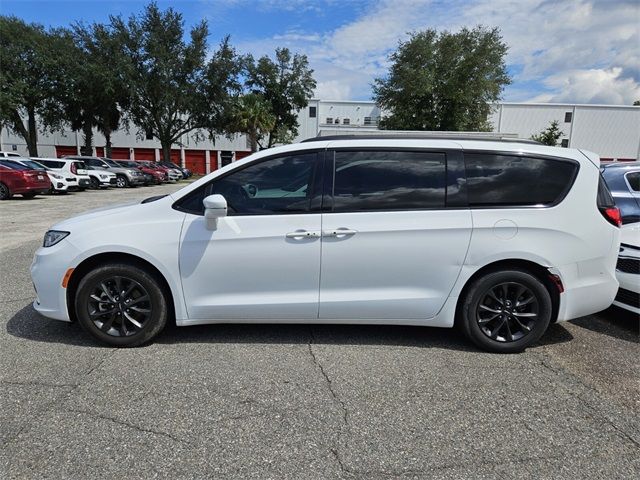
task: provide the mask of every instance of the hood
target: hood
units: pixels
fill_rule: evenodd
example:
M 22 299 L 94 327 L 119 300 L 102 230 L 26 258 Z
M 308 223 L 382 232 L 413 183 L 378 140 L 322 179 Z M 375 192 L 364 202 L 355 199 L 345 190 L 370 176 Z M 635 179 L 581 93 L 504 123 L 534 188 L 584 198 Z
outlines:
M 110 216 L 124 213 L 129 211 L 140 205 L 140 200 L 120 204 L 91 210 L 69 218 L 58 223 L 51 227 L 52 230 L 58 230 L 67 231 L 73 228 L 74 225 L 96 219 L 104 221 Z
M 623 244 L 630 245 L 636 247 L 640 247 L 640 222 L 635 223 L 627 224 L 622 226 L 621 231 L 621 243 Z

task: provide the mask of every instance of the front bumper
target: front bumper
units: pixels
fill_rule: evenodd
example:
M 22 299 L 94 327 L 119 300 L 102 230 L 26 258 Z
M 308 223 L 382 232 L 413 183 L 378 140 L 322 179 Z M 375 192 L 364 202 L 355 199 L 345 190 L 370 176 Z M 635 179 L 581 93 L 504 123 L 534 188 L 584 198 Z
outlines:
M 69 259 L 78 257 L 79 251 L 65 239 L 56 245 L 47 248 L 41 247 L 36 252 L 30 269 L 32 281 L 36 292 L 36 299 L 33 304 L 34 309 L 44 316 L 53 319 L 65 321 L 70 321 L 67 309 L 66 289 L 62 287 L 62 280 L 67 269 L 76 266 L 69 263 Z

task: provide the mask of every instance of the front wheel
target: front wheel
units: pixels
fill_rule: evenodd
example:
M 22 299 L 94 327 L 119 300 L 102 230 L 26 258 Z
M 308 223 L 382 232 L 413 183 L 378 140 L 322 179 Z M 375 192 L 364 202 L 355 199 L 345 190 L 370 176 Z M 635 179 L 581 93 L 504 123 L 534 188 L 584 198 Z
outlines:
M 540 280 L 528 272 L 520 270 L 490 272 L 476 280 L 469 288 L 462 304 L 461 313 L 461 327 L 466 336 L 479 347 L 492 352 L 507 353 L 520 352 L 541 338 L 550 323 L 552 312 L 552 304 L 550 294 Z
M 93 189 L 99 189 L 100 187 L 100 182 L 94 177 L 90 177 L 90 182 L 92 190 Z
M 122 175 L 117 175 L 116 182 L 116 186 L 119 188 L 124 188 L 128 186 L 129 186 L 129 182 L 126 176 Z
M 76 314 L 81 327 L 98 340 L 114 346 L 131 347 L 142 345 L 156 336 L 165 326 L 168 315 L 167 303 L 158 281 L 146 271 L 138 267 L 122 264 L 109 264 L 91 271 L 80 281 L 75 300 Z

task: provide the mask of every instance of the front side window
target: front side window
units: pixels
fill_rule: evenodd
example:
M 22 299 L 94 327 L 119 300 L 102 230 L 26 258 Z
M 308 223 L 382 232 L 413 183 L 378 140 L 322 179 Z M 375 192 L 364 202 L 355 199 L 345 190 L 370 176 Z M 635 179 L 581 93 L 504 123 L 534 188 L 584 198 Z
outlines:
M 335 156 L 333 198 L 333 212 L 362 211 L 419 210 L 424 209 L 445 208 L 446 172 L 446 158 L 444 153 L 439 153 L 412 151 L 336 151 Z
M 547 206 L 557 203 L 571 187 L 577 171 L 577 166 L 574 162 L 560 160 L 536 158 L 526 156 L 478 153 L 466 153 L 465 158 L 467 181 L 468 200 L 470 207 L 520 206 Z
M 273 158 L 253 164 L 215 180 L 189 195 L 177 204 L 177 209 L 197 214 L 203 214 L 203 201 L 206 196 L 214 194 L 222 194 L 228 203 L 228 215 L 264 215 L 304 213 L 310 210 L 311 188 L 317 155 L 314 151 L 313 153 L 301 153 Z

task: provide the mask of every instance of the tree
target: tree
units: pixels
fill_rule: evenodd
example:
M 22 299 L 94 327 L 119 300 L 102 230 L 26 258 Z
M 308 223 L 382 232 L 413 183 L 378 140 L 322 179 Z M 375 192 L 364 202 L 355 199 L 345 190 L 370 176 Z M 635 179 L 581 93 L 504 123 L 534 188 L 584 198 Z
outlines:
M 0 123 L 24 139 L 30 156 L 38 156 L 37 146 L 38 132 L 52 131 L 61 127 L 63 120 L 60 98 L 67 93 L 64 76 L 58 67 L 61 55 L 69 45 L 55 32 L 47 32 L 41 25 L 29 24 L 15 17 L 0 16 Z
M 76 47 L 69 63 L 69 80 L 73 86 L 74 95 L 70 97 L 66 103 L 66 114 L 74 130 L 83 130 L 84 140 L 83 154 L 91 155 L 92 149 L 93 126 L 97 128 L 105 137 L 105 155 L 111 158 L 111 133 L 119 128 L 123 117 L 123 111 L 129 106 L 129 94 L 125 76 L 126 68 L 119 38 L 114 30 L 107 25 L 95 24 L 88 27 L 77 23 L 73 29 L 73 39 Z
M 276 49 L 275 62 L 265 55 L 256 61 L 250 55 L 245 57 L 246 73 L 246 85 L 250 92 L 261 95 L 264 100 L 269 106 L 270 111 L 275 120 L 269 130 L 268 148 L 286 138 L 297 135 L 297 112 L 306 106 L 316 86 L 316 82 L 313 77 L 313 70 L 309 68 L 307 56 L 299 54 L 292 55 L 288 48 Z
M 204 21 L 191 28 L 189 42 L 184 41 L 184 22 L 181 14 L 170 8 L 162 12 L 154 2 L 147 6 L 140 17 L 132 16 L 126 22 L 120 17 L 112 17 L 111 21 L 115 31 L 122 43 L 126 60 L 123 70 L 129 85 L 130 101 L 128 116 L 141 131 L 154 136 L 160 140 L 164 160 L 169 162 L 171 146 L 180 143 L 181 137 L 197 129 L 216 131 L 219 127 L 218 123 L 224 116 L 223 111 L 228 103 L 226 99 L 214 98 L 211 92 L 220 91 L 220 87 L 211 85 L 210 78 L 217 78 L 225 87 L 231 83 L 223 72 L 218 71 L 216 61 L 229 60 L 228 44 L 224 44 L 225 52 L 216 52 L 212 57 L 213 65 L 206 63 L 208 27 Z
M 559 121 L 555 120 L 550 123 L 550 124 L 546 129 L 537 134 L 531 136 L 531 139 L 539 142 L 545 145 L 553 146 L 557 146 L 559 139 L 565 134 L 559 128 Z
M 636 100 L 635 102 L 634 100 L 633 106 L 640 106 L 640 100 Z
M 432 29 L 412 34 L 407 42 L 400 42 L 398 49 L 390 55 L 391 67 L 386 77 L 375 79 L 373 87 L 374 97 L 379 106 L 388 113 L 379 124 L 381 128 L 405 130 L 481 131 L 490 129 L 487 120 L 493 104 L 499 100 L 503 87 L 511 83 L 504 60 L 508 49 L 497 28 L 491 29 L 479 26 L 472 29 L 464 28 L 457 33 L 444 32 L 438 33 Z
M 259 145 L 262 149 L 261 139 L 272 130 L 275 123 L 275 117 L 271 112 L 269 106 L 259 94 L 249 93 L 238 98 L 233 111 L 233 115 L 230 130 L 235 132 L 244 133 L 248 136 L 252 152 L 257 151 Z

